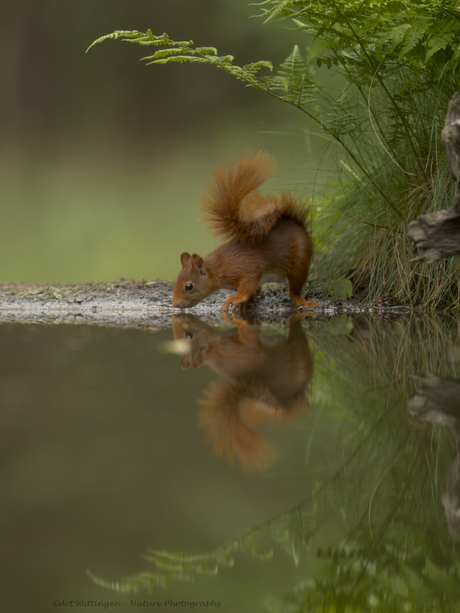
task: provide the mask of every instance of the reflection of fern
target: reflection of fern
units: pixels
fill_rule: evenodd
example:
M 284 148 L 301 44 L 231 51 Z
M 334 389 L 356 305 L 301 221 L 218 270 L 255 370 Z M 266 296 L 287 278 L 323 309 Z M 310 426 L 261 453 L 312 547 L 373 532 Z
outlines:
M 172 580 L 176 578 L 186 581 L 185 576 L 176 576 L 171 573 L 148 572 L 148 571 L 129 577 L 127 577 L 120 581 L 109 581 L 101 578 L 88 570 L 87 574 L 93 582 L 101 587 L 124 593 L 137 592 L 142 589 L 147 589 L 150 593 L 156 587 L 167 588 Z
M 266 604 L 270 613 L 299 613 L 303 611 L 373 611 L 377 613 L 396 613 L 410 611 L 437 613 L 458 613 L 460 609 L 460 569 L 455 567 L 443 567 L 436 564 L 421 552 L 409 557 L 402 553 L 399 543 L 389 543 L 377 562 L 370 562 L 369 553 L 373 544 L 366 540 L 348 541 L 336 548 L 318 549 L 315 560 L 311 562 L 315 569 L 316 579 L 302 581 L 285 597 L 269 599 Z
M 306 559 L 309 573 L 284 597 L 270 600 L 267 605 L 273 613 L 289 612 L 371 611 L 378 613 L 412 611 L 458 613 L 460 598 L 460 556 L 449 539 L 439 498 L 444 479 L 443 471 L 454 448 L 453 442 L 438 429 L 409 422 L 406 404 L 416 385 L 410 374 L 441 369 L 445 375 L 458 376 L 455 362 L 444 348 L 457 346 L 460 328 L 458 318 L 437 319 L 431 323 L 424 318 L 412 316 L 387 323 L 377 322 L 374 316 L 362 317 L 347 324 L 346 315 L 342 321 L 332 320 L 326 326 L 310 325 L 309 336 L 315 348 L 315 376 L 312 393 L 312 412 L 330 419 L 328 436 L 330 447 L 338 448 L 334 433 L 343 428 L 347 436 L 339 440 L 343 452 L 335 458 L 335 474 L 317 483 L 299 506 L 208 553 L 192 554 L 150 550 L 145 557 L 155 568 L 119 581 L 108 581 L 89 573 L 92 580 L 100 586 L 121 592 L 166 588 L 174 582 L 191 582 L 207 576 L 212 578 L 237 564 L 237 556 L 243 555 L 269 562 L 279 549 L 284 550 L 295 565 Z M 323 522 L 329 511 L 342 520 L 347 539 L 330 547 L 330 525 Z M 305 454 L 306 464 L 319 451 L 314 446 L 311 455 Z M 311 440 L 318 436 L 309 423 Z M 297 574 L 306 568 L 299 565 Z
M 281 545 L 297 564 L 301 550 L 305 548 L 314 532 L 308 512 L 296 510 L 286 514 L 211 552 L 201 554 L 173 553 L 165 551 L 148 550 L 148 554 L 142 557 L 157 566 L 157 571 L 144 572 L 123 579 L 119 581 L 110 581 L 103 579 L 88 570 L 88 576 L 98 585 L 119 592 L 136 592 L 142 589 L 146 589 L 150 592 L 156 587 L 168 588 L 169 584 L 173 581 L 193 582 L 197 576 L 204 575 L 212 576 L 217 574 L 220 567 L 233 567 L 235 563 L 235 554 L 241 554 L 265 561 L 271 560 L 273 556 L 273 545 Z M 269 546 L 262 547 L 259 543 L 261 540 Z

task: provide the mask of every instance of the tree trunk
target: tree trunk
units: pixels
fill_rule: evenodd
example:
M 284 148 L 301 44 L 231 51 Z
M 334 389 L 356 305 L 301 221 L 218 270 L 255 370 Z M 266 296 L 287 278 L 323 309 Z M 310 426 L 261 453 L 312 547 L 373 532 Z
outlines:
M 419 250 L 418 256 L 413 261 L 423 260 L 428 263 L 432 263 L 443 258 L 447 258 L 460 253 L 460 195 L 457 195 L 450 208 L 420 216 L 408 226 L 408 235 L 416 244 Z M 442 141 L 446 149 L 451 176 L 458 185 L 460 184 L 460 95 L 455 93 L 449 103 L 444 126 L 441 135 Z

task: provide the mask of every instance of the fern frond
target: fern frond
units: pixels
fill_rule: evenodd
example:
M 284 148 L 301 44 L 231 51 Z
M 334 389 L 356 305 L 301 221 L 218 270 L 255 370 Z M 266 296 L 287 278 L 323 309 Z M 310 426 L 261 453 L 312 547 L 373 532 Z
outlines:
M 178 48 L 168 48 L 166 49 L 162 49 L 156 52 L 154 55 L 150 56 L 143 57 L 142 60 L 148 61 L 148 63 L 154 63 L 154 60 L 165 58 L 172 55 L 176 55 L 182 53 L 184 49 Z
M 294 45 L 293 51 L 291 53 L 284 61 L 280 66 L 278 73 L 283 76 L 287 75 L 287 76 L 291 77 L 300 75 L 304 74 L 306 70 L 304 61 L 301 53 L 299 49 L 298 45 Z
M 268 76 L 262 77 L 267 87 L 271 91 L 278 91 L 287 92 L 289 89 L 289 84 L 290 82 L 288 77 L 283 77 L 279 75 L 272 76 Z
M 403 41 L 407 33 L 411 28 L 411 24 L 406 23 L 400 25 L 392 30 L 391 29 L 390 35 L 391 45 L 390 49 L 392 53 Z M 386 34 L 385 38 L 387 39 L 388 37 Z
M 273 19 L 282 15 L 286 8 L 293 4 L 292 0 L 280 0 L 274 8 L 270 9 L 262 9 L 262 14 L 267 16 L 264 23 L 266 23 Z M 261 6 L 268 3 L 267 2 L 263 2 L 258 4 L 254 3 L 255 6 Z
M 425 61 L 428 62 L 431 58 L 433 56 L 439 51 L 446 48 L 449 43 L 446 37 L 432 36 L 428 42 L 428 49 L 425 56 Z
M 196 53 L 198 53 L 204 55 L 217 55 L 217 49 L 214 47 L 198 47 L 195 49 Z
M 309 51 L 306 61 L 307 64 L 312 62 L 314 60 L 325 51 L 330 48 L 331 44 L 330 40 L 326 39 L 322 39 L 317 41 Z
M 271 72 L 273 69 L 273 65 L 270 61 L 260 61 L 249 64 L 243 66 L 243 69 L 255 74 L 255 73 L 264 68 L 268 68 Z
M 265 77 L 265 81 L 270 91 L 282 91 L 285 93 L 279 95 L 280 99 L 296 106 L 301 107 L 315 100 L 316 97 L 317 87 L 307 72 L 306 65 L 298 46 L 295 45 L 292 52 L 281 65 L 276 77 L 269 78 Z
M 86 54 L 94 46 L 107 40 L 111 39 L 115 40 L 119 38 L 130 39 L 138 39 L 147 36 L 135 30 L 131 31 L 118 30 L 109 34 L 102 36 L 97 39 L 86 49 Z
M 423 27 L 415 28 L 411 28 L 406 34 L 403 41 L 403 46 L 398 56 L 398 60 L 400 61 L 409 53 L 414 49 L 419 42 L 421 42 L 424 37 L 426 32 L 426 27 L 423 23 Z
M 193 63 L 205 63 L 219 67 L 240 80 L 255 88 L 267 91 L 268 85 L 256 74 L 263 69 L 273 70 L 272 62 L 261 60 L 241 67 L 233 65 L 234 56 L 230 55 L 218 56 L 217 48 L 209 46 L 194 47 L 193 41 L 174 41 L 166 33 L 159 36 L 153 35 L 149 29 L 145 34 L 135 31 L 117 31 L 99 38 L 91 44 L 88 50 L 94 45 L 109 39 L 121 39 L 128 42 L 133 42 L 143 45 L 165 46 L 154 54 L 141 58 L 148 65 L 155 64 L 182 63 L 188 62 Z
M 203 58 L 200 58 L 193 55 L 180 55 L 170 55 L 161 59 L 151 59 L 147 57 L 141 59 L 146 61 L 146 65 L 157 64 L 164 65 L 168 63 L 184 63 L 188 62 L 195 63 L 204 63 L 207 61 Z M 182 50 L 178 50 L 179 52 Z
M 159 36 L 153 35 L 149 29 L 146 34 L 138 38 L 131 37 L 129 38 L 123 38 L 121 42 L 127 42 L 134 43 L 146 46 L 155 46 L 166 45 L 168 44 L 172 46 L 183 47 L 189 47 L 194 44 L 192 40 L 188 41 L 172 41 L 166 33 Z
M 168 45 L 181 48 L 188 49 L 192 47 L 194 43 L 192 40 L 186 41 L 173 41 L 165 32 L 161 35 L 154 35 L 149 28 L 146 33 L 142 33 L 135 30 L 131 31 L 119 30 L 103 36 L 97 39 L 87 48 L 86 53 L 95 45 L 110 39 L 116 40 L 120 38 L 125 42 L 130 42 L 142 45 L 154 45 L 152 46 Z

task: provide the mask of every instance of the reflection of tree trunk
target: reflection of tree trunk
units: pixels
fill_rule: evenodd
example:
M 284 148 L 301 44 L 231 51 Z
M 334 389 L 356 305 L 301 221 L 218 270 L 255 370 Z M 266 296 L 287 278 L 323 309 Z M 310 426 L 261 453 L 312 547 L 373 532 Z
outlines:
M 456 196 L 450 208 L 420 216 L 409 224 L 407 234 L 416 244 L 419 250 L 418 256 L 415 260 L 424 260 L 428 263 L 432 263 L 442 258 L 447 258 L 460 253 L 460 196 Z M 451 175 L 456 183 L 460 185 L 460 95 L 455 93 L 449 103 L 444 126 L 441 135 L 442 141 L 445 146 Z
M 434 374 L 430 373 L 424 376 L 417 376 L 416 379 L 421 383 L 422 388 L 413 395 L 408 401 L 408 408 L 409 412 L 419 419 L 442 425 L 447 425 L 451 427 L 459 440 L 460 438 L 460 380 L 441 377 Z
M 460 541 L 460 448 L 452 459 L 448 470 L 446 484 L 442 496 L 442 503 L 444 507 L 449 531 L 454 541 Z
M 448 425 L 453 431 L 459 443 L 460 441 L 460 380 L 440 377 L 431 373 L 425 376 L 416 378 L 422 383 L 422 389 L 416 392 L 408 401 L 408 408 L 409 412 L 420 419 L 443 425 Z M 446 484 L 442 496 L 442 501 L 445 511 L 449 531 L 454 541 L 460 540 L 460 448 L 453 457 L 448 470 Z

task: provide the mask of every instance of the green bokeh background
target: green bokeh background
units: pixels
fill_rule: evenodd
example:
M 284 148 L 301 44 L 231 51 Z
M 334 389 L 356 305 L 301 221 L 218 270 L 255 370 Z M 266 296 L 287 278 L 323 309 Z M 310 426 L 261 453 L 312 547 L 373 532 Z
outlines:
M 231 0 L 170 0 L 166 3 L 149 0 L 41 0 L 22 0 L 0 6 L 0 71 L 1 75 L 0 118 L 0 193 L 2 222 L 0 226 L 0 282 L 68 283 L 111 280 L 119 277 L 174 279 L 180 267 L 179 256 L 183 250 L 205 254 L 217 243 L 200 222 L 199 199 L 213 166 L 248 149 L 267 149 L 277 157 L 279 169 L 269 186 L 274 189 L 291 187 L 303 194 L 314 173 L 310 144 L 302 134 L 302 119 L 295 110 L 209 66 L 191 65 L 146 66 L 138 60 L 147 53 L 139 46 L 111 40 L 84 53 L 90 42 L 119 28 L 167 33 L 176 40 L 193 38 L 196 44 L 216 46 L 220 54 L 234 54 L 236 65 L 267 58 L 277 64 L 288 55 L 297 41 L 303 49 L 308 41 L 302 35 L 283 30 L 281 25 L 250 18 L 259 8 Z

